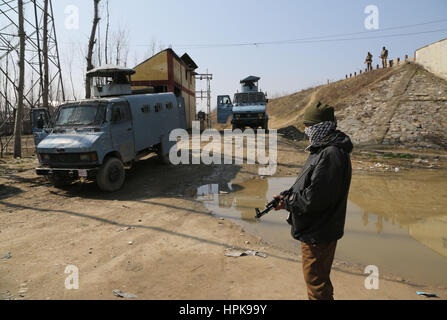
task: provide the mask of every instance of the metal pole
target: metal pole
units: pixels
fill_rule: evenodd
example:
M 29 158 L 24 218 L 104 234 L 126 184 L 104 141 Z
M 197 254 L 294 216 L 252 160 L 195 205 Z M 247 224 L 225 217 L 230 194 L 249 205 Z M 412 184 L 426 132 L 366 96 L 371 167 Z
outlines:
M 36 31 L 37 41 L 38 58 L 39 62 L 39 69 L 40 75 L 39 73 L 40 85 L 40 90 L 39 92 L 37 101 L 39 101 L 40 102 L 44 89 L 43 79 L 42 74 L 43 76 L 42 63 L 42 57 L 41 59 L 42 52 L 40 46 L 40 33 Z M 37 11 L 37 7 L 36 0 L 33 0 L 34 6 L 35 19 L 36 29 L 37 30 L 39 29 L 39 25 Z
M 54 15 L 53 11 L 52 0 L 50 0 L 49 4 L 51 13 L 51 19 L 53 27 L 52 29 L 54 34 L 54 38 L 56 54 L 56 64 L 58 69 L 59 75 L 60 87 L 61 85 L 62 100 L 65 101 L 65 95 L 62 76 L 62 71 L 60 62 L 59 51 L 58 46 L 57 37 L 54 19 Z

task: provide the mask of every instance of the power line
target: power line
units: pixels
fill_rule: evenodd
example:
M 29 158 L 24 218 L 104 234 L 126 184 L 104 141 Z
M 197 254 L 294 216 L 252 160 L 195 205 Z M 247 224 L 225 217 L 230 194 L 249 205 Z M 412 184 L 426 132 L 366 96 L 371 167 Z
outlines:
M 206 47 L 236 46 L 244 46 L 263 45 L 278 44 L 295 43 L 303 41 L 310 41 L 322 39 L 343 37 L 362 34 L 368 34 L 387 31 L 393 30 L 410 28 L 438 23 L 447 22 L 447 19 L 438 20 L 421 23 L 401 26 L 392 27 L 374 30 L 358 32 L 351 33 L 337 34 L 324 36 L 310 37 L 294 39 L 282 40 L 271 41 L 255 42 L 239 43 L 227 44 L 214 44 L 180 45 L 176 45 L 176 47 L 181 48 L 192 48 L 197 47 L 201 48 Z
M 367 40 L 371 39 L 388 38 L 408 36 L 433 33 L 442 32 L 447 31 L 447 29 L 441 29 L 425 31 L 419 31 L 408 33 L 403 33 L 362 37 L 350 37 L 350 36 L 366 34 L 375 34 L 387 31 L 417 27 L 445 22 L 447 22 L 447 19 L 437 20 L 415 24 L 385 28 L 376 30 L 340 34 L 336 34 L 324 36 L 309 37 L 284 40 L 266 41 L 256 42 L 234 43 L 200 44 L 193 44 L 173 45 L 171 46 L 181 50 L 192 49 L 201 49 L 216 48 L 252 46 L 271 45 L 296 44 L 301 44 L 320 43 L 327 42 L 348 41 Z M 139 43 L 141 44 L 130 44 L 129 47 L 146 47 L 152 45 L 150 44 Z
M 394 34 L 388 35 L 383 35 L 371 37 L 344 38 L 333 39 L 311 40 L 293 41 L 278 43 L 265 42 L 263 43 L 251 43 L 229 44 L 224 44 L 211 46 L 193 47 L 174 47 L 177 49 L 206 49 L 215 48 L 236 47 L 249 46 L 272 45 L 300 44 L 320 43 L 329 42 L 356 41 L 357 40 L 362 40 L 377 39 L 399 37 L 416 35 L 443 32 L 447 32 L 447 29 L 439 29 L 437 30 L 423 31 L 419 32 L 409 33 Z
M 363 37 L 346 39 L 346 38 L 339 39 L 340 37 L 344 37 L 363 34 L 368 34 L 400 29 L 410 28 L 443 22 L 447 22 L 447 18 L 442 20 L 439 20 L 403 26 L 398 26 L 375 30 L 341 34 L 337 34 L 325 36 L 310 37 L 294 39 L 270 41 L 238 43 L 219 44 L 187 45 L 176 45 L 175 47 L 179 49 L 196 49 L 211 48 L 234 47 L 250 46 L 271 45 L 289 44 L 321 42 L 340 41 L 358 40 L 369 39 L 374 39 L 382 37 L 393 37 L 415 35 L 425 33 L 431 33 L 443 31 L 446 29 L 426 31 L 421 33 L 421 31 L 412 33 L 386 35 L 378 37 Z M 330 39 L 332 38 L 338 38 L 338 39 Z

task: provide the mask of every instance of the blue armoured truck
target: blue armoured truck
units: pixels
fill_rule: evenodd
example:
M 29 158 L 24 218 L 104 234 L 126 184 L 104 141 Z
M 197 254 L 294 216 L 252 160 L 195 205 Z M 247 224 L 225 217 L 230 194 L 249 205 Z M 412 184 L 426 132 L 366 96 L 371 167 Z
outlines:
M 185 105 L 183 100 L 172 93 L 153 94 L 147 93 L 132 94 L 130 76 L 136 71 L 109 66 L 92 70 L 87 74 L 89 79 L 95 80 L 94 93 L 95 98 L 67 103 L 60 106 L 49 125 L 50 114 L 44 109 L 33 110 L 31 116 L 40 166 L 36 170 L 38 175 L 45 176 L 57 187 L 65 185 L 79 179 L 96 180 L 100 189 L 110 192 L 119 190 L 123 185 L 125 178 L 125 169 L 131 167 L 133 163 L 152 153 L 157 153 L 164 162 L 168 162 L 169 151 L 175 142 L 169 142 L 169 135 L 172 130 L 179 128 L 186 129 Z
M 236 93 L 232 103 L 230 96 L 218 96 L 217 111 L 218 119 L 218 123 L 226 123 L 231 116 L 232 129 L 243 129 L 246 127 L 250 127 L 256 129 L 260 127 L 267 131 L 269 118 L 266 111 L 266 106 L 268 102 L 264 93 L 260 91 L 258 85 L 260 77 L 250 76 L 240 81 L 241 82 L 241 92 Z

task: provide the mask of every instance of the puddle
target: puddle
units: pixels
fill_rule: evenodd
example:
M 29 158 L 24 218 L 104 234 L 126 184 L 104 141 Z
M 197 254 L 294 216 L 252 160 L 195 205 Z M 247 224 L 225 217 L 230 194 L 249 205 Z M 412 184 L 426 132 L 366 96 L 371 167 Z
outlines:
M 447 286 L 447 172 L 433 171 L 424 171 L 396 175 L 354 176 L 351 189 L 345 233 L 337 248 L 336 259 L 363 266 L 374 265 L 378 267 L 381 273 L 398 277 L 423 285 Z M 271 178 L 263 180 L 252 180 L 241 185 L 227 184 L 206 185 L 198 189 L 196 197 L 216 216 L 231 219 L 239 224 L 248 232 L 259 236 L 273 245 L 297 254 L 299 253 L 299 243 L 291 238 L 290 229 L 286 221 L 287 212 L 283 211 L 277 212 L 273 211 L 259 222 L 255 218 L 255 208 L 264 208 L 265 204 L 275 195 L 289 188 L 296 178 Z

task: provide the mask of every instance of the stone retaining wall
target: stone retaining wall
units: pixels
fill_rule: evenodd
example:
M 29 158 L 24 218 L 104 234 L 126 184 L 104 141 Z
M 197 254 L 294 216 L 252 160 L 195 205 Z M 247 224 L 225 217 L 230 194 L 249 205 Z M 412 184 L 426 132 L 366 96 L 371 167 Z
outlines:
M 416 62 L 432 73 L 442 78 L 447 80 L 447 38 L 445 39 L 429 45 L 417 50 L 415 54 L 415 58 Z
M 447 82 L 437 77 L 416 65 L 406 65 L 388 79 L 380 82 L 361 92 L 338 108 L 339 128 L 350 135 L 356 144 L 412 145 L 418 147 L 447 148 Z

